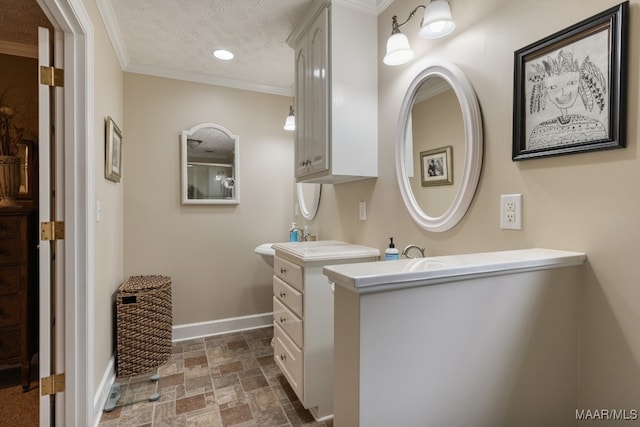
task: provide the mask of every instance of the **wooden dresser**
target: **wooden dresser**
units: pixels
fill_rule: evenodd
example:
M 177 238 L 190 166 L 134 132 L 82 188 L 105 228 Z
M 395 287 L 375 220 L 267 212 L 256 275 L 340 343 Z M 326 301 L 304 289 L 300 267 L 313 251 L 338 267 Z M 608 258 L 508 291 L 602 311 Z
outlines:
M 37 339 L 37 258 L 36 211 L 32 209 L 14 208 L 1 208 L 0 213 L 0 365 L 21 365 L 21 374 L 23 389 L 28 390 L 30 384 L 29 377 L 30 361 L 35 351 Z

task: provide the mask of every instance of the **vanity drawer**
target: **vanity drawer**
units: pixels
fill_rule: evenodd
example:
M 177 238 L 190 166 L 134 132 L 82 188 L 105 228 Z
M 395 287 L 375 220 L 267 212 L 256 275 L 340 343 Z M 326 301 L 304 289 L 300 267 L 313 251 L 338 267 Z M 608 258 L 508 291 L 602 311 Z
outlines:
M 14 327 L 12 328 L 0 328 L 0 359 L 5 359 L 14 358 L 20 356 L 21 350 L 21 332 L 20 327 Z
M 20 315 L 21 311 L 20 296 L 18 295 L 13 295 L 11 296 L 4 296 L 0 297 L 0 327 L 3 327 L 17 325 L 21 323 Z
M 20 261 L 20 239 L 2 239 L 0 242 L 0 265 L 5 265 L 18 264 Z
M 275 275 L 279 277 L 293 287 L 300 291 L 303 291 L 303 268 L 286 260 L 276 256 L 274 259 L 274 271 Z
M 20 218 L 16 216 L 11 217 L 0 217 L 0 239 L 9 238 L 15 237 L 16 238 L 20 236 L 21 227 L 20 226 Z
M 19 292 L 20 288 L 20 278 L 21 270 L 20 266 L 16 266 L 12 267 L 8 267 L 0 268 L 0 295 L 15 294 Z
M 273 310 L 274 322 L 280 326 L 285 331 L 298 347 L 303 348 L 303 321 L 276 298 L 274 296 L 273 303 Z
M 303 317 L 303 298 L 302 293 L 293 288 L 276 276 L 273 276 L 273 289 L 274 297 L 283 303 L 300 317 Z
M 276 323 L 274 329 L 274 357 L 275 361 L 285 376 L 298 397 L 300 401 L 304 401 L 303 386 L 303 353 L 288 337 Z

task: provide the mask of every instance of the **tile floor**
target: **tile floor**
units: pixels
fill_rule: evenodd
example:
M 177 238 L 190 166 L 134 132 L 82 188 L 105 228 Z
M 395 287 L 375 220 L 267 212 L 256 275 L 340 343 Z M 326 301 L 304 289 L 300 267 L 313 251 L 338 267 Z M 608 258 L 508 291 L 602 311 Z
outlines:
M 189 427 L 193 426 L 212 427 L 333 427 L 332 421 L 321 423 L 315 422 L 309 412 L 305 410 L 273 360 L 273 350 L 270 344 L 273 336 L 273 327 L 209 337 L 173 344 L 173 353 L 169 361 L 159 368 L 160 380 L 158 385 L 161 396 L 157 402 L 143 402 L 117 408 L 110 412 L 103 412 L 99 427 Z M 118 378 L 118 382 L 125 383 L 127 378 Z

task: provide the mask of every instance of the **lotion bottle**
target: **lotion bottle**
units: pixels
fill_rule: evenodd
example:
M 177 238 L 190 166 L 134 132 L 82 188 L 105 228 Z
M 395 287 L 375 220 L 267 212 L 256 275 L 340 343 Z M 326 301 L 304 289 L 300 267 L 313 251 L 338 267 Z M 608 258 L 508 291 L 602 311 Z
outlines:
M 385 260 L 398 260 L 399 258 L 399 253 L 398 249 L 396 249 L 393 241 L 393 237 L 390 237 L 390 242 L 389 246 L 385 251 Z

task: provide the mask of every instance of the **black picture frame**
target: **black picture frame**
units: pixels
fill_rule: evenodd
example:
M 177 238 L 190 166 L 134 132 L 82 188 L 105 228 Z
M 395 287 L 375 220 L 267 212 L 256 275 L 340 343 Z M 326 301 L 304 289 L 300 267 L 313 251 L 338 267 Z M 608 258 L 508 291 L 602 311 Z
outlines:
M 629 2 L 627 1 L 516 51 L 514 57 L 513 147 L 512 154 L 513 161 L 599 150 L 622 148 L 626 147 L 627 81 L 627 51 Z

